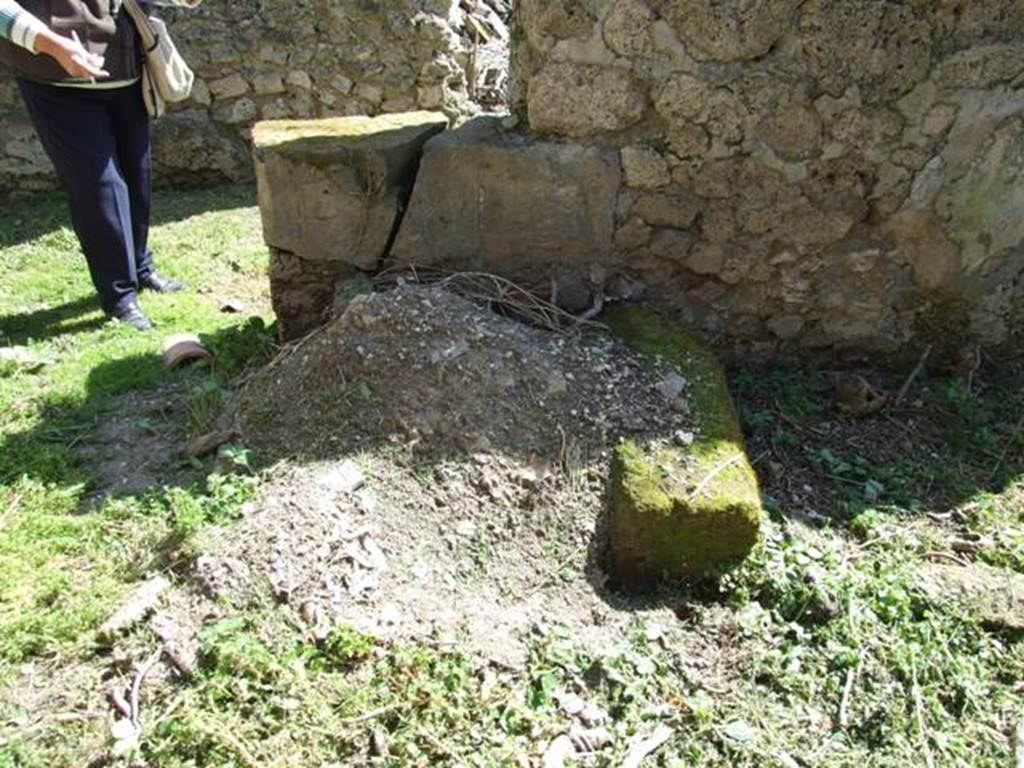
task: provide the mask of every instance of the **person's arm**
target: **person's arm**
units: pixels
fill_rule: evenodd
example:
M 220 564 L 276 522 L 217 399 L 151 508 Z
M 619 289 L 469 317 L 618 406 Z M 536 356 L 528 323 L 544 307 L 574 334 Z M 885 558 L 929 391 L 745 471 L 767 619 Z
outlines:
M 36 52 L 36 41 L 39 34 L 47 29 L 46 25 L 36 17 L 22 8 L 15 0 L 0 0 L 0 39 L 8 40 L 34 53 Z
M 0 0 L 0 37 L 24 48 L 35 54 L 45 54 L 55 58 L 64 70 L 73 77 L 104 77 L 108 74 L 103 68 L 103 58 L 90 53 L 82 46 L 76 35 L 69 39 L 55 34 L 39 19 L 24 9 L 14 0 Z

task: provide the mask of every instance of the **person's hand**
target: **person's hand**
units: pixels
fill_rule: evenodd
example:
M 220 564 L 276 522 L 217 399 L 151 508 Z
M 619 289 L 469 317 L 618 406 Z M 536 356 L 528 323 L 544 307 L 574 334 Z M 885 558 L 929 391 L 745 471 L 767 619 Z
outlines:
M 66 38 L 52 33 L 46 34 L 40 34 L 36 43 L 37 50 L 54 58 L 71 77 L 80 78 L 95 78 L 106 77 L 110 74 L 103 69 L 104 63 L 103 57 L 90 53 L 81 43 L 76 33 L 72 32 L 72 38 Z

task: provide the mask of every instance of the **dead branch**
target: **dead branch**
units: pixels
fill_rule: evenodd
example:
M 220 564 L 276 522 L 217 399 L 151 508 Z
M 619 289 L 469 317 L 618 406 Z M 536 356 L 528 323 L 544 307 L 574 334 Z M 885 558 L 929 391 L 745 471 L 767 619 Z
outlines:
M 660 749 L 674 734 L 674 730 L 666 725 L 660 725 L 649 736 L 637 739 L 634 743 L 622 764 L 622 768 L 638 768 L 648 756 Z
M 133 681 L 131 689 L 130 710 L 130 718 L 132 723 L 136 730 L 140 730 L 140 694 L 142 686 L 149 673 L 161 657 L 162 651 L 158 650 L 151 655 L 143 665 L 139 668 Z
M 115 685 L 107 689 L 107 696 L 110 703 L 117 712 L 123 717 L 130 720 L 132 719 L 132 711 L 131 706 L 125 697 L 123 692 Z
M 452 273 L 438 270 L 420 268 L 412 270 L 394 270 L 382 272 L 376 279 L 378 285 L 391 285 L 409 282 L 425 286 L 434 286 L 442 288 L 477 302 L 499 307 L 535 325 L 559 333 L 575 332 L 582 328 L 603 328 L 604 326 L 586 317 L 577 317 L 510 280 L 490 273 L 474 272 L 460 272 Z
M 839 712 L 839 724 L 842 729 L 846 729 L 849 724 L 849 718 L 850 704 L 854 687 L 863 669 L 867 654 L 867 649 L 863 649 L 859 655 L 858 661 L 855 667 L 848 670 Z
M 357 724 L 371 720 L 394 711 L 404 709 L 409 705 L 406 701 L 399 703 L 381 707 L 358 716 L 343 719 L 341 723 L 347 725 Z
M 932 353 L 933 349 L 933 345 L 928 345 L 922 354 L 917 364 L 905 381 L 897 395 L 891 403 L 890 408 L 894 408 L 898 407 L 907 394 L 913 383 L 920 374 Z

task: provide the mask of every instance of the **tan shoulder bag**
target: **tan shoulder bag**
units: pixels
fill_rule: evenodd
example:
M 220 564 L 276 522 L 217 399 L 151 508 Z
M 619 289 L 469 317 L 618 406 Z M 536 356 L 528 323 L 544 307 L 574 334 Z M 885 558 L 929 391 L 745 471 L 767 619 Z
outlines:
M 147 15 L 135 0 L 123 0 L 124 6 L 131 16 L 140 34 L 145 56 L 142 79 L 143 95 L 149 115 L 155 120 L 166 112 L 166 104 L 184 101 L 190 95 L 194 81 L 194 74 L 178 51 L 163 21 Z

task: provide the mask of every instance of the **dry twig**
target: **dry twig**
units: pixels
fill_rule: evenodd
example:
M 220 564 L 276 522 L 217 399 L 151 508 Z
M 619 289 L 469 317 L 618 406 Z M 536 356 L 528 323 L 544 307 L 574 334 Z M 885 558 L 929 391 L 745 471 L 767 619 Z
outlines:
M 158 650 L 139 668 L 133 681 L 131 689 L 130 707 L 131 721 L 136 730 L 140 730 L 140 696 L 141 688 L 145 680 L 149 673 L 161 657 L 162 651 Z
M 867 649 L 863 649 L 859 655 L 858 661 L 855 667 L 848 670 L 839 711 L 839 724 L 842 729 L 846 729 L 849 724 L 849 720 L 850 704 L 854 687 L 863 669 L 867 654 Z
M 348 725 L 360 723 L 368 721 L 397 710 L 403 709 L 408 706 L 407 702 L 398 703 L 386 706 L 367 712 L 362 715 L 343 719 L 341 723 Z
M 439 270 L 414 269 L 416 270 L 383 272 L 377 278 L 377 283 L 387 285 L 408 281 L 423 285 L 444 288 L 469 299 L 497 306 L 536 325 L 558 333 L 572 332 L 584 327 L 604 327 L 590 319 L 578 317 L 539 297 L 516 283 L 494 274 L 478 272 L 463 272 L 449 273 Z
M 970 564 L 956 555 L 951 553 L 940 551 L 930 551 L 921 555 L 922 559 L 933 561 L 938 560 L 945 560 L 953 563 L 959 566 L 966 566 Z
M 638 768 L 647 757 L 655 752 L 674 735 L 674 730 L 666 725 L 660 725 L 648 736 L 636 740 L 622 764 L 622 768 Z
M 928 344 L 917 364 L 908 377 L 889 407 L 894 408 L 898 407 L 907 394 L 910 388 L 923 369 L 933 350 L 933 346 Z
M 132 719 L 132 709 L 122 690 L 118 688 L 115 683 L 107 691 L 107 695 L 110 702 L 114 709 L 123 717 L 130 720 Z

